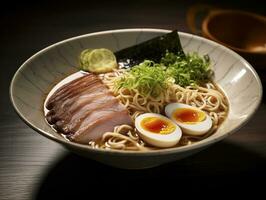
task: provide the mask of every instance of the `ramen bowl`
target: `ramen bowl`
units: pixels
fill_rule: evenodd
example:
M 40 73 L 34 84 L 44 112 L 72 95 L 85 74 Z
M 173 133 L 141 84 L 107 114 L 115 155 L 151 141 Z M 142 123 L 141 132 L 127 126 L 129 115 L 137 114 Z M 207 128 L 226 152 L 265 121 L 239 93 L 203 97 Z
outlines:
M 215 73 L 214 81 L 221 87 L 228 99 L 229 103 L 229 111 L 228 116 L 216 132 L 209 137 L 196 143 L 185 146 L 143 152 L 116 150 L 110 150 L 94 149 L 89 146 L 68 141 L 50 127 L 45 119 L 43 108 L 44 101 L 47 95 L 54 85 L 67 76 L 77 71 L 78 60 L 77 59 L 81 51 L 86 48 L 99 48 L 103 47 L 115 51 L 128 47 L 160 35 L 171 32 L 167 30 L 155 29 L 121 29 L 88 34 L 68 39 L 52 45 L 40 51 L 27 60 L 16 72 L 12 80 L 10 88 L 10 93 L 11 101 L 16 111 L 23 121 L 38 133 L 62 145 L 71 151 L 78 154 L 111 166 L 130 169 L 140 169 L 152 167 L 175 161 L 187 157 L 200 151 L 232 134 L 247 122 L 255 112 L 259 105 L 262 97 L 262 86 L 259 78 L 255 71 L 249 63 L 235 52 L 217 43 L 201 37 L 181 32 L 179 33 L 181 42 L 185 52 L 197 52 L 201 55 L 208 54 L 211 60 L 213 69 Z

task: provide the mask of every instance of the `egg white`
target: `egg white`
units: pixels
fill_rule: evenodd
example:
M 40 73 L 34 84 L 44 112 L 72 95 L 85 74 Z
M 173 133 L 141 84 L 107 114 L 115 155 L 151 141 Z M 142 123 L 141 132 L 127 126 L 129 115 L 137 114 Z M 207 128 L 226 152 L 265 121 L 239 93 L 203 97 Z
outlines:
M 168 117 L 178 125 L 180 126 L 183 132 L 189 135 L 199 136 L 203 135 L 209 131 L 211 129 L 212 125 L 212 121 L 210 116 L 208 115 L 203 111 L 199 109 L 189 105 L 180 103 L 170 103 L 172 104 L 168 104 L 165 108 L 165 112 Z M 178 108 L 189 108 L 200 112 L 204 112 L 205 114 L 205 118 L 204 120 L 200 122 L 196 122 L 195 124 L 189 124 L 178 121 L 172 116 L 174 111 Z
M 149 144 L 156 147 L 166 148 L 167 147 L 171 147 L 177 144 L 181 138 L 182 134 L 182 132 L 180 128 L 172 121 L 168 118 L 162 115 L 153 113 L 144 113 L 146 114 L 139 115 L 135 120 L 135 126 L 138 131 L 139 134 L 142 139 Z M 160 134 L 148 131 L 144 129 L 141 125 L 142 120 L 148 117 L 157 117 L 161 119 L 169 122 L 175 126 L 175 130 L 173 132 L 166 134 Z

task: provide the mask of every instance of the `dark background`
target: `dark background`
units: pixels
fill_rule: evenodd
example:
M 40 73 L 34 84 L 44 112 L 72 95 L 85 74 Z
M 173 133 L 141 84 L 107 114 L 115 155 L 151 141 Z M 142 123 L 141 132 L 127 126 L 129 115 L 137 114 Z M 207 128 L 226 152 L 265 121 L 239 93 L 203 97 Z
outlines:
M 98 0 L 82 2 L 84 1 L 74 1 L 64 1 L 26 2 L 28 1 L 2 3 L 0 13 L 0 86 L 2 93 L 0 100 L 0 199 L 50 199 L 55 196 L 63 198 L 85 195 L 89 198 L 95 194 L 100 197 L 112 193 L 111 197 L 120 194 L 125 198 L 135 196 L 140 196 L 139 191 L 146 191 L 150 195 L 162 193 L 169 195 L 173 194 L 189 196 L 195 194 L 210 196 L 209 192 L 214 191 L 218 194 L 224 194 L 230 191 L 239 195 L 248 193 L 254 197 L 265 190 L 266 166 L 266 107 L 264 98 L 258 111 L 248 124 L 233 135 L 192 157 L 152 169 L 134 171 L 115 169 L 81 157 L 71 153 L 55 143 L 41 136 L 25 125 L 17 116 L 10 103 L 8 91 L 11 78 L 22 63 L 32 55 L 47 46 L 67 38 L 96 31 L 125 28 L 152 28 L 175 29 L 186 32 L 190 32 L 186 23 L 186 11 L 195 1 L 146 1 L 112 1 Z M 223 1 L 219 3 L 215 1 L 203 1 L 199 3 L 206 3 L 224 8 L 239 9 L 250 11 L 265 15 L 265 1 Z M 261 69 L 258 74 L 262 77 L 266 74 Z M 147 189 L 150 185 L 154 189 Z M 265 84 L 264 77 L 262 83 Z M 95 191 L 100 188 L 100 192 Z

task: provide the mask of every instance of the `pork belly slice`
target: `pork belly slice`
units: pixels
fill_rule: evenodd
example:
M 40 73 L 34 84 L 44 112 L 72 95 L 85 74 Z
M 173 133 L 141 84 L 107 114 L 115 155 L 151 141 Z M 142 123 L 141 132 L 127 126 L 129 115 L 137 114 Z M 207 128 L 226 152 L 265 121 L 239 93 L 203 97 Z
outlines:
M 101 81 L 98 77 L 94 76 L 96 75 L 88 74 L 70 82 L 65 85 L 61 87 L 51 96 L 46 104 L 46 108 L 48 109 L 52 109 L 59 101 L 63 102 L 64 101 L 67 99 L 75 97 L 75 96 L 80 94 L 81 91 L 87 90 L 91 86 L 98 83 L 99 83 L 100 85 Z
M 100 139 L 105 132 L 113 131 L 115 126 L 125 124 L 133 125 L 127 109 L 119 102 L 97 76 L 92 74 L 87 74 L 85 76 L 72 81 L 59 88 L 47 101 L 46 108 L 49 110 L 46 116 L 47 121 L 59 132 L 66 135 L 71 140 L 80 143 L 86 144 L 90 141 Z
M 69 117 L 65 118 L 62 120 L 57 121 L 55 124 L 60 132 L 64 133 L 65 134 L 74 133 L 80 129 L 82 125 L 87 124 L 91 121 L 95 121 L 95 117 L 94 117 L 97 113 L 101 113 L 103 111 L 110 110 L 111 103 L 112 104 L 116 104 L 118 100 L 114 99 L 110 100 L 112 101 L 108 101 L 108 104 L 104 103 L 101 102 L 105 101 L 105 103 L 107 99 L 106 98 L 103 100 L 95 99 L 91 102 L 83 107 L 82 109 L 70 116 L 70 120 L 69 121 Z
M 107 112 L 95 120 L 93 121 L 85 127 L 78 130 L 75 134 L 70 136 L 69 139 L 76 142 L 81 143 L 87 144 L 90 141 L 95 141 L 101 138 L 104 133 L 113 131 L 115 126 L 121 125 L 124 124 L 132 124 L 132 121 L 128 114 L 129 113 L 125 110 L 118 112 L 113 111 L 109 112 Z
M 51 124 L 55 123 L 63 119 L 68 122 L 69 122 L 71 118 L 76 112 L 80 112 L 80 109 L 82 109 L 88 104 L 92 101 L 99 96 L 103 95 L 106 90 L 106 88 L 101 82 L 100 85 L 98 84 L 92 87 L 88 88 L 88 90 L 84 91 L 80 91 L 80 94 L 74 97 L 70 97 L 64 101 L 62 102 L 57 102 L 54 106 L 49 112 L 46 117 L 48 122 Z

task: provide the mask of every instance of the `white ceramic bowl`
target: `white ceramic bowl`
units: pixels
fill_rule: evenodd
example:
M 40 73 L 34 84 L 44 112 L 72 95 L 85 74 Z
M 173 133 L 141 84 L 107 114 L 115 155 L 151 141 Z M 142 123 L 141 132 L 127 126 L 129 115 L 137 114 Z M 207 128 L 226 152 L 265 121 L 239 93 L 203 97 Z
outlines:
M 250 64 L 237 54 L 231 50 L 212 41 L 193 35 L 185 33 L 179 33 L 182 46 L 186 52 L 198 52 L 200 55 L 209 54 L 212 62 L 215 75 L 215 80 L 223 89 L 229 100 L 230 108 L 228 117 L 215 134 L 206 139 L 192 145 L 174 148 L 158 150 L 149 152 L 133 152 L 92 149 L 88 146 L 67 141 L 51 129 L 49 125 L 46 123 L 43 111 L 43 103 L 47 94 L 54 85 L 60 80 L 72 73 L 77 71 L 77 57 L 84 48 L 97 48 L 104 47 L 116 51 L 143 41 L 169 32 L 168 30 L 154 29 L 125 29 L 123 30 L 114 30 L 88 34 L 68 39 L 50 46 L 32 56 L 20 67 L 14 76 L 10 88 L 10 92 L 11 100 L 15 109 L 21 118 L 32 128 L 44 136 L 64 146 L 74 152 L 106 164 L 122 168 L 146 168 L 181 159 L 193 154 L 226 137 L 234 132 L 246 123 L 255 112 L 259 105 L 262 97 L 262 86 L 259 78 L 257 74 Z

